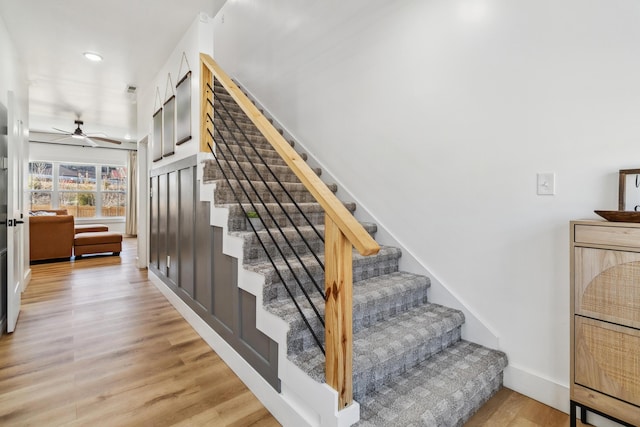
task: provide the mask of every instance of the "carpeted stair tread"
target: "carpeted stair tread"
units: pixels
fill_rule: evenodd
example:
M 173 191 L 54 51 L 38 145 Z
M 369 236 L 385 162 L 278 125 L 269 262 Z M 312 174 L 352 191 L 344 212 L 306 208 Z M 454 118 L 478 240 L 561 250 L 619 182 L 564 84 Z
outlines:
M 245 124 L 241 128 L 226 126 L 223 124 L 218 124 L 214 122 L 214 126 L 219 126 L 215 129 L 214 140 L 218 141 L 218 137 L 221 140 L 218 142 L 222 145 L 229 144 L 240 144 L 247 147 L 255 146 L 257 148 L 268 150 L 274 148 L 263 135 L 261 132 L 256 129 L 247 129 Z
M 263 160 L 267 162 L 271 165 L 286 165 L 285 160 L 272 148 L 259 148 L 258 146 L 254 152 L 249 152 L 246 148 L 234 143 L 229 143 L 228 146 L 222 143 L 217 143 L 215 151 L 220 162 L 223 163 L 228 160 L 231 162 L 237 160 L 243 162 L 248 162 L 263 163 Z
M 353 250 L 353 281 L 363 280 L 367 278 L 398 271 L 398 262 L 402 252 L 399 248 L 387 246 L 382 246 L 380 250 L 377 254 L 365 257 Z M 265 286 L 279 283 L 280 279 L 273 269 L 270 262 L 266 260 L 254 263 L 245 263 L 244 267 L 249 270 L 261 274 L 265 276 Z M 314 257 L 308 253 L 300 257 L 302 261 L 307 267 L 318 283 L 322 283 L 324 279 L 324 272 L 318 264 Z M 297 259 L 293 258 L 288 260 L 294 271 L 305 285 L 309 280 Z M 285 281 L 293 280 L 293 277 L 285 262 L 281 259 L 274 260 L 276 266 L 280 271 Z M 323 253 L 318 255 L 321 261 L 325 258 Z
M 221 162 L 222 170 L 214 160 L 207 160 L 204 166 L 203 181 L 208 182 L 220 179 L 225 179 L 225 174 L 230 179 L 234 178 L 231 169 L 239 177 L 252 180 L 259 181 L 263 179 L 266 181 L 274 181 L 274 174 L 281 182 L 300 183 L 300 181 L 293 171 L 289 167 L 282 165 L 267 166 L 263 164 L 246 162 L 239 162 L 231 161 L 229 166 L 226 162 Z M 321 173 L 319 168 L 314 168 L 313 170 L 319 177 Z
M 275 182 L 261 182 L 242 180 L 231 180 L 230 184 L 225 180 L 215 180 L 216 186 L 214 193 L 216 203 L 227 203 L 239 200 L 244 203 L 251 201 L 259 203 L 261 198 L 263 202 L 269 203 L 278 200 L 290 201 L 289 197 L 284 191 L 288 192 L 295 202 L 314 202 L 315 198 L 305 187 L 302 183 L 282 183 L 282 185 Z M 328 189 L 333 192 L 337 191 L 337 184 L 326 184 Z
M 299 203 L 298 206 L 302 212 L 302 214 L 293 203 L 287 203 L 281 202 L 282 206 L 296 225 L 303 226 L 308 224 L 307 219 L 314 225 L 324 225 L 325 215 L 323 208 L 317 202 Z M 244 212 L 236 202 L 232 204 L 217 204 L 217 206 L 224 206 L 229 208 L 229 218 L 228 223 L 229 231 L 241 231 L 250 230 L 246 223 L 245 212 L 254 210 L 250 204 L 246 203 L 242 205 Z M 277 203 L 267 203 L 264 207 L 260 206 L 256 206 L 258 214 L 267 219 L 267 225 L 272 228 L 276 223 L 282 227 L 290 226 L 291 222 L 283 212 Z M 355 211 L 355 203 L 351 202 L 343 202 L 344 206 L 351 212 Z M 266 209 L 274 213 L 275 222 L 265 214 Z
M 245 243 L 243 247 L 244 257 L 244 261 L 250 263 L 268 258 L 262 246 L 263 244 L 267 250 L 269 255 L 273 257 L 277 257 L 281 256 L 276 246 L 277 245 L 285 256 L 292 256 L 293 250 L 300 255 L 312 252 L 321 253 L 324 251 L 324 244 L 321 237 L 324 237 L 324 225 L 319 225 L 312 227 L 310 225 L 293 227 L 292 225 L 278 229 L 276 226 L 260 230 L 255 233 L 251 230 L 236 233 L 245 239 Z M 373 223 L 360 223 L 369 234 L 374 234 L 377 229 L 377 225 Z M 267 214 L 262 219 L 268 224 L 273 223 L 274 219 Z
M 218 117 L 217 121 L 213 122 L 218 125 L 220 131 L 230 132 L 234 134 L 239 138 L 244 138 L 244 135 L 249 136 L 255 136 L 259 138 L 264 138 L 262 132 L 248 119 L 242 119 L 234 117 L 230 117 L 227 115 L 223 115 L 223 117 Z
M 460 340 L 460 329 L 465 317 L 460 311 L 435 304 L 427 303 L 409 309 L 382 322 L 378 322 L 355 333 L 353 339 L 353 385 L 354 399 L 358 399 L 380 388 L 384 382 L 422 362 L 452 344 Z M 315 346 L 298 353 L 288 355 L 289 359 L 317 381 L 323 382 L 325 358 L 321 351 Z
M 430 358 L 421 364 L 397 376 L 378 390 L 359 401 L 361 410 L 361 420 L 356 426 L 361 427 L 384 427 L 388 426 L 401 427 L 427 426 L 432 427 L 453 427 L 462 426 L 481 405 L 485 402 L 502 386 L 502 370 L 507 366 L 507 359 L 504 353 L 486 348 L 466 341 L 460 341 Z
M 395 272 L 355 282 L 353 286 L 353 332 L 356 332 L 377 322 L 384 321 L 388 318 L 427 302 L 427 291 L 430 286 L 430 281 L 428 277 L 406 272 Z M 265 307 L 269 311 L 286 321 L 290 326 L 289 335 L 293 337 L 309 333 L 306 326 L 301 318 L 297 309 L 289 297 L 284 297 L 265 302 Z M 308 318 L 312 318 L 313 312 L 304 296 L 298 296 L 297 300 Z M 321 314 L 324 314 L 324 301 L 321 295 L 314 293 L 312 299 Z

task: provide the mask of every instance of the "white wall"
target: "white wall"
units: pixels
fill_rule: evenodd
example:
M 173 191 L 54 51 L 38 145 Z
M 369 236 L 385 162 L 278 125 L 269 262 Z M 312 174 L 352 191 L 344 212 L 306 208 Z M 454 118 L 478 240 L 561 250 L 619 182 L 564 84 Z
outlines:
M 632 0 L 411 0 L 400 1 L 366 0 L 313 2 L 296 0 L 230 0 L 214 18 L 215 59 L 251 91 L 360 203 L 433 274 L 466 304 L 499 336 L 499 347 L 507 353 L 511 364 L 506 373 L 506 385 L 544 402 L 566 410 L 568 406 L 569 348 L 569 219 L 594 217 L 593 209 L 617 209 L 617 170 L 640 167 L 640 25 L 640 3 Z M 556 196 L 536 196 L 536 172 L 555 172 L 557 184 Z
M 10 127 L 15 126 L 17 122 L 22 122 L 23 135 L 13 134 L 18 138 L 12 139 L 10 133 L 10 144 L 22 139 L 20 146 L 9 147 L 11 163 L 9 173 L 14 175 L 10 182 L 14 183 L 14 187 L 9 189 L 9 197 L 13 199 L 13 205 L 25 215 L 23 191 L 24 191 L 24 177 L 29 151 L 28 140 L 26 131 L 29 127 L 28 108 L 28 84 L 25 78 L 26 73 L 18 52 L 15 47 L 13 41 L 9 35 L 4 21 L 5 17 L 0 16 L 0 102 L 9 109 Z M 23 264 L 19 270 L 23 275 L 23 287 L 27 283 L 30 275 L 29 261 L 28 226 L 24 226 L 22 233 L 22 257 L 16 257 Z M 13 93 L 12 101 L 13 105 L 9 105 L 9 91 Z
M 196 154 L 199 150 L 199 120 L 200 98 L 199 86 L 200 82 L 200 73 L 199 52 L 206 52 L 211 54 L 213 50 L 213 24 L 210 17 L 204 12 L 195 17 L 193 23 L 171 52 L 167 51 L 167 61 L 157 74 L 153 81 L 139 85 L 138 108 L 138 134 L 141 140 L 145 135 L 150 135 L 149 144 L 149 158 L 153 161 L 152 150 L 154 142 L 152 132 L 153 127 L 152 120 L 153 115 L 171 95 L 175 93 L 175 85 L 188 69 L 187 64 L 183 64 L 181 69 L 182 56 L 184 51 L 191 71 L 192 96 L 191 101 L 191 124 L 192 139 L 176 147 L 175 154 L 153 163 L 150 167 L 156 167 L 173 162 Z M 168 78 L 170 74 L 172 84 L 168 86 Z M 157 100 L 157 90 L 160 94 Z
M 96 147 L 69 146 L 51 143 L 46 143 L 30 142 L 30 152 L 29 157 L 30 161 L 55 161 L 75 163 L 100 163 L 117 166 L 127 166 L 128 150 L 107 149 Z

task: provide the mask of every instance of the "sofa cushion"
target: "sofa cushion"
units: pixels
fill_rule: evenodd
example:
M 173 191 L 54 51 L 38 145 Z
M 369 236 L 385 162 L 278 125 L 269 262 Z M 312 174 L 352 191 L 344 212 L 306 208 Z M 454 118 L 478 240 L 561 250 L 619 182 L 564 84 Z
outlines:
M 37 261 L 49 259 L 70 258 L 72 254 L 74 235 L 74 217 L 70 215 L 57 215 L 53 216 L 29 216 L 30 261 Z
M 75 232 L 76 234 L 80 233 L 97 232 L 104 232 L 109 231 L 108 226 L 101 224 L 82 224 L 80 225 L 76 224 L 75 227 Z
M 86 232 L 84 233 L 79 233 L 75 235 L 74 244 L 75 246 L 94 245 L 122 242 L 122 235 L 118 233 L 114 232 Z
M 122 247 L 122 235 L 114 232 L 87 232 L 85 233 L 79 233 L 75 235 L 74 244 L 74 254 L 77 259 L 87 254 L 94 254 L 108 252 L 112 252 L 116 255 L 119 255 Z
M 58 215 L 54 212 L 46 211 L 30 211 L 29 215 L 32 216 L 54 216 Z

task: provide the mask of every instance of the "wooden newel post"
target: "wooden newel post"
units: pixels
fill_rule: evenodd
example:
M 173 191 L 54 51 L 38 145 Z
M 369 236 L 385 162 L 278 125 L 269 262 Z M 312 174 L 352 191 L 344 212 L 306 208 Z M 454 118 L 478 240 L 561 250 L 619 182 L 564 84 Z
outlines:
M 353 397 L 352 372 L 353 353 L 352 306 L 352 245 L 329 216 L 325 214 L 325 289 L 326 293 L 325 316 L 326 379 L 327 384 L 339 392 L 339 409 L 344 408 L 352 403 Z

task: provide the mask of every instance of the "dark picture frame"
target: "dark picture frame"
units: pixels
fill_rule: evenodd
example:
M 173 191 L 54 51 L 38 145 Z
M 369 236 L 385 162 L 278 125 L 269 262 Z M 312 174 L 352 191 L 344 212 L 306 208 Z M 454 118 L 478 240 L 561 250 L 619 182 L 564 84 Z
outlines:
M 174 154 L 175 150 L 175 122 L 176 100 L 175 95 L 172 95 L 163 105 L 163 122 L 162 126 L 163 140 L 163 148 L 162 152 L 163 158 Z
M 177 83 L 176 88 L 176 145 L 180 145 L 188 141 L 192 138 L 191 131 L 191 71 L 188 71 L 182 79 Z
M 163 109 L 161 106 L 153 115 L 153 145 L 152 149 L 153 159 L 154 162 L 158 161 L 162 159 L 163 131 L 163 113 L 162 115 Z
M 640 211 L 640 169 L 624 169 L 619 171 L 619 196 L 618 211 Z

